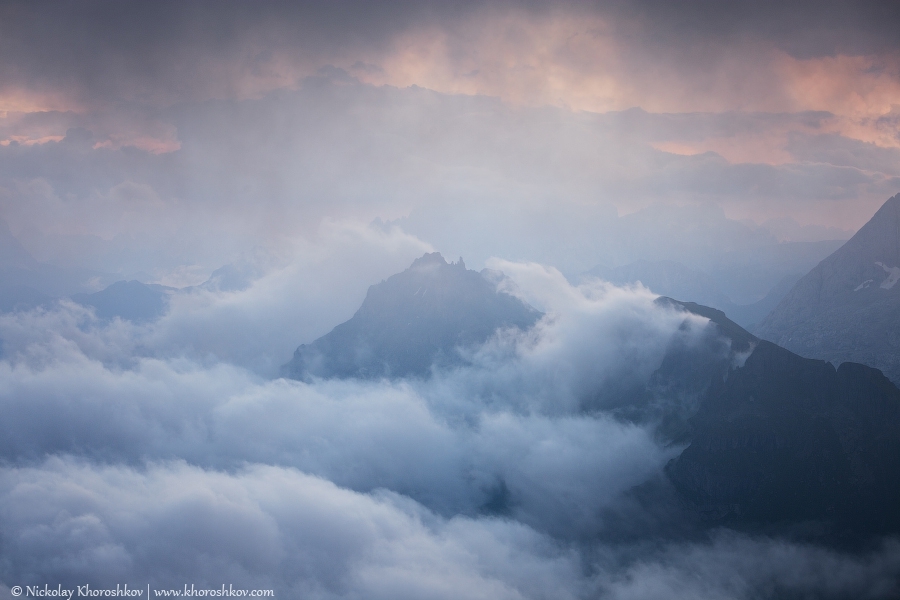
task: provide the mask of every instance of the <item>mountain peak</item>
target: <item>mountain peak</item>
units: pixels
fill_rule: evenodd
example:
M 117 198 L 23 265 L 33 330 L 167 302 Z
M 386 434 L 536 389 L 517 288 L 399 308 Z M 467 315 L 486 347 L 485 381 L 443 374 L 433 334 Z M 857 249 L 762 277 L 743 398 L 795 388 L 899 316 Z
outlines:
M 844 255 L 855 254 L 855 258 L 874 262 L 890 262 L 895 267 L 900 260 L 900 193 L 888 199 L 874 215 L 835 255 L 842 251 Z
M 364 301 L 354 316 L 314 342 L 299 346 L 291 361 L 282 368 L 286 376 L 304 380 L 314 377 L 358 377 L 369 378 L 415 376 L 426 376 L 434 364 L 456 364 L 462 360 L 457 348 L 481 344 L 499 328 L 513 327 L 528 329 L 542 314 L 515 297 L 497 290 L 496 279 L 467 269 L 463 261 L 448 264 L 439 252 L 433 252 L 416 259 L 408 269 L 370 287 Z
M 895 285 L 900 279 L 900 193 L 888 199 L 866 224 L 844 245 L 824 260 L 801 279 L 757 329 L 759 335 L 802 355 L 839 363 L 845 361 L 860 362 L 880 368 L 895 382 L 900 382 L 900 285 Z
M 448 264 L 439 251 L 431 253 L 425 253 L 422 257 L 415 259 L 409 269 L 412 270 L 432 268 L 435 266 L 442 266 Z

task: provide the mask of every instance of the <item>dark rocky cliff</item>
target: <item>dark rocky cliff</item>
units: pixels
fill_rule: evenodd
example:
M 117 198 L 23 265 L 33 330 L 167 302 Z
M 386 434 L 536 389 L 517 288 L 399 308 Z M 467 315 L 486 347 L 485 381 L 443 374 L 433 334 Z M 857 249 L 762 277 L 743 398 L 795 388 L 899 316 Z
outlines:
M 666 467 L 670 480 L 691 504 L 713 522 L 760 526 L 815 523 L 831 534 L 852 536 L 900 531 L 900 404 L 900 391 L 877 369 L 846 362 L 837 369 L 823 361 L 803 358 L 768 342 L 761 341 L 742 367 L 735 369 L 725 380 L 713 385 L 692 420 L 691 444 Z

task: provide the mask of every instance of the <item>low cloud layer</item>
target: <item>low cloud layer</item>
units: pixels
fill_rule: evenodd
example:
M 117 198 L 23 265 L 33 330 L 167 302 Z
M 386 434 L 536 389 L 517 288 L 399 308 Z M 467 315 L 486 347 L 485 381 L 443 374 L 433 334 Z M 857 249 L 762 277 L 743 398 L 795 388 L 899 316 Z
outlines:
M 285 323 L 296 308 L 271 304 L 264 290 L 291 283 L 299 266 L 279 267 L 241 292 L 206 292 L 201 301 L 174 302 L 168 316 L 151 325 L 99 321 L 77 304 L 1 316 L 0 413 L 3 466 L 0 470 L 0 580 L 7 588 L 27 584 L 177 587 L 183 586 L 275 589 L 277 596 L 395 598 L 655 598 L 678 593 L 699 598 L 748 598 L 780 592 L 828 596 L 889 597 L 900 568 L 900 554 L 894 541 L 861 557 L 790 542 L 722 533 L 707 539 L 655 541 L 656 519 L 678 518 L 678 505 L 659 504 L 662 515 L 648 515 L 628 498 L 633 486 L 661 480 L 661 469 L 680 449 L 659 443 L 652 422 L 629 423 L 614 417 L 602 402 L 611 383 L 649 376 L 676 335 L 689 346 L 706 324 L 653 304 L 654 296 L 642 288 L 624 289 L 597 282 L 574 288 L 556 270 L 538 265 L 496 261 L 511 278 L 503 285 L 547 312 L 533 332 L 505 331 L 468 355 L 469 364 L 414 381 L 322 381 L 307 383 L 261 377 L 238 349 L 242 338 L 215 338 L 215 327 L 184 328 L 182 318 L 211 324 L 260 311 Z M 316 289 L 295 288 L 294 300 L 316 308 Z M 259 327 L 259 344 L 279 345 L 280 331 Z M 389 238 L 379 238 L 375 247 L 404 249 Z
M 894 576 L 900 567 L 900 550 L 895 543 L 857 559 L 808 546 L 722 534 L 708 544 L 673 544 L 632 559 L 626 551 L 600 547 L 586 553 L 507 518 L 438 517 L 419 505 L 385 490 L 363 495 L 291 469 L 253 465 L 232 474 L 203 470 L 180 463 L 150 465 L 143 469 L 92 466 L 70 459 L 51 459 L 38 467 L 0 469 L 0 494 L 3 498 L 5 575 L 72 586 L 87 583 L 100 587 L 129 582 L 132 587 L 181 587 L 187 581 L 199 588 L 218 588 L 224 583 L 251 589 L 275 589 L 276 596 L 388 598 L 666 598 L 674 595 L 704 599 L 766 597 L 776 594 L 811 594 L 817 597 L 883 598 L 896 591 Z

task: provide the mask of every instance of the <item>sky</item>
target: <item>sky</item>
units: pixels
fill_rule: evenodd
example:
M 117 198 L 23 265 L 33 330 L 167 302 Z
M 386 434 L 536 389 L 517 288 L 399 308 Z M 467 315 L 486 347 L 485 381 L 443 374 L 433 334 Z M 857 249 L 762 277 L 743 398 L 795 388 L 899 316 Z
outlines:
M 393 222 L 450 255 L 468 254 L 474 265 L 494 257 L 551 262 L 571 276 L 600 263 L 614 266 L 642 256 L 614 256 L 591 239 L 593 232 L 617 229 L 616 218 L 662 206 L 701 208 L 773 233 L 777 242 L 846 239 L 898 190 L 900 167 L 900 48 L 893 32 L 898 10 L 889 3 L 685 3 L 676 8 L 665 2 L 552 3 L 396 3 L 162 2 L 141 6 L 107 2 L 44 4 L 5 2 L 0 63 L 0 212 L 14 233 L 39 260 L 74 263 L 164 283 L 194 283 L 223 263 L 263 247 L 270 252 L 314 231 L 324 221 Z M 551 253 L 561 237 L 571 237 L 565 260 Z M 443 227 L 453 207 L 464 223 Z
M 21 267 L 56 277 L 57 302 L 0 315 L 0 600 L 19 585 L 273 588 L 279 598 L 628 598 L 891 597 L 900 578 L 900 544 L 886 538 L 859 554 L 795 540 L 723 530 L 688 536 L 678 526 L 690 520 L 662 485 L 664 465 L 682 449 L 660 438 L 653 421 L 616 419 L 602 393 L 617 381 L 648 378 L 672 344 L 699 345 L 708 322 L 653 303 L 656 295 L 642 285 L 619 287 L 581 276 L 592 267 L 669 260 L 709 275 L 736 304 L 755 302 L 786 277 L 804 273 L 851 236 L 900 185 L 900 7 L 883 2 L 169 2 L 84 2 L 0 2 L 0 206 L 1 275 Z M 505 273 L 519 296 L 546 314 L 531 332 L 503 331 L 472 351 L 464 367 L 436 371 L 425 380 L 299 382 L 277 377 L 292 352 L 354 315 L 369 288 L 432 251 Z M 168 312 L 152 323 L 102 318 L 66 296 L 98 290 L 121 278 L 172 286 Z M 647 511 L 630 492 L 637 484 L 659 495 L 657 511 Z M 200 285 L 223 266 L 236 276 L 232 286 Z

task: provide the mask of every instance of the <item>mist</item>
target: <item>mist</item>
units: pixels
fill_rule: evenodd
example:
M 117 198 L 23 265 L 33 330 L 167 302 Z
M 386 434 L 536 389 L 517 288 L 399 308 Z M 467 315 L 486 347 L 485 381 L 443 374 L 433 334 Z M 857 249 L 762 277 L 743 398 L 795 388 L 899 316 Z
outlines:
M 897 13 L 878 4 L 718 6 L 648 2 L 554 3 L 255 3 L 253 11 L 238 3 L 54 4 L 51 11 L 12 1 L 0 9 L 0 402 L 0 598 L 14 598 L 16 586 L 158 589 L 262 589 L 282 598 L 889 598 L 899 591 L 900 541 L 888 535 L 860 545 L 823 543 L 811 526 L 796 533 L 713 524 L 688 508 L 665 472 L 689 443 L 687 418 L 701 400 L 692 392 L 650 389 L 675 351 L 737 369 L 750 353 L 708 318 L 659 300 L 661 295 L 710 305 L 751 332 L 801 277 L 844 244 L 900 186 Z M 480 276 L 540 313 L 530 328 L 502 327 L 415 376 L 289 378 L 285 368 L 300 345 L 313 343 L 356 315 L 371 289 L 433 251 Z M 132 317 L 95 299 L 121 282 L 153 297 L 159 311 Z
M 531 332 L 502 331 L 474 353 L 468 366 L 436 371 L 428 380 L 296 382 L 255 373 L 256 359 L 242 361 L 245 336 L 217 336 L 218 328 L 263 313 L 274 322 L 290 321 L 300 306 L 315 306 L 319 289 L 299 286 L 291 293 L 295 303 L 272 305 L 268 290 L 290 286 L 309 264 L 290 264 L 236 292 L 201 291 L 173 303 L 167 315 L 150 325 L 100 319 L 73 302 L 0 317 L 2 340 L 2 482 L 4 579 L 112 586 L 127 581 L 161 587 L 232 585 L 319 597 L 458 597 L 461 589 L 470 597 L 652 597 L 680 589 L 697 597 L 753 597 L 760 589 L 879 596 L 890 593 L 900 562 L 895 542 L 863 558 L 784 540 L 722 532 L 706 540 L 654 541 L 657 515 L 637 516 L 628 490 L 655 478 L 680 449 L 658 438 L 654 422 L 625 422 L 602 404 L 603 389 L 624 377 L 648 378 L 675 337 L 697 344 L 707 323 L 659 306 L 646 288 L 618 288 L 600 281 L 573 288 L 557 270 L 534 264 L 494 261 L 509 277 L 503 284 L 546 314 Z M 371 259 L 390 260 L 398 246 L 394 238 L 361 240 Z M 255 325 L 259 347 L 277 348 L 282 331 Z M 638 537 L 613 535 L 624 515 L 638 524 Z M 681 517 L 674 503 L 664 510 L 664 519 Z M 819 576 L 822 560 L 830 564 L 828 578 Z M 599 390 L 602 403 L 585 404 Z M 702 588 L 694 583 L 698 571 L 704 572 Z

